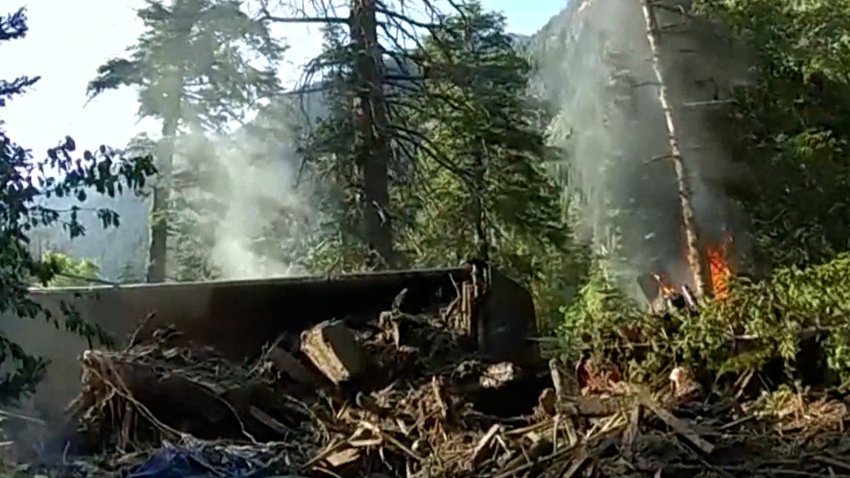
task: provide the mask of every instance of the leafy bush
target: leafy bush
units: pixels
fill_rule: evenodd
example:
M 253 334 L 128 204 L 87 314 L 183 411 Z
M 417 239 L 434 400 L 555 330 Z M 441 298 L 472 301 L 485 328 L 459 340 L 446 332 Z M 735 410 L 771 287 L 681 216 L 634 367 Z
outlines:
M 850 378 L 850 275 L 850 255 L 846 253 L 827 263 L 803 269 L 792 267 L 778 270 L 766 280 L 757 282 L 740 279 L 733 281 L 727 299 L 710 301 L 696 314 L 678 313 L 665 317 L 646 313 L 616 290 L 606 272 L 598 267 L 580 293 L 579 300 L 565 310 L 565 321 L 561 331 L 569 353 L 574 359 L 580 350 L 576 344 L 584 343 L 593 353 L 617 361 L 634 380 L 654 376 L 680 363 L 714 378 L 727 373 L 738 374 L 760 370 L 770 363 L 781 363 L 790 378 L 796 369 L 801 337 L 815 335 L 820 338 L 822 359 L 827 370 L 842 379 Z
M 46 285 L 49 287 L 65 287 L 91 285 L 87 278 L 96 278 L 100 270 L 97 264 L 87 259 L 76 259 L 64 253 L 50 251 L 43 254 L 41 258 L 41 262 L 43 266 L 51 270 L 53 277 Z
M 32 279 L 42 284 L 50 284 L 57 270 L 54 264 L 41 261 L 31 255 L 28 233 L 38 227 L 61 224 L 72 237 L 84 234 L 85 230 L 77 218 L 82 209 L 76 204 L 65 212 L 44 206 L 44 199 L 51 197 L 74 197 L 80 202 L 85 201 L 87 192 L 92 190 L 112 196 L 126 189 L 138 189 L 144 186 L 145 178 L 154 172 L 150 158 L 123 160 L 120 153 L 103 146 L 95 153 L 84 151 L 80 157 L 75 157 L 76 143 L 69 137 L 48 151 L 47 161 L 34 161 L 29 151 L 10 140 L 0 121 L 0 202 L 0 315 L 11 315 L 27 319 L 41 316 L 60 324 L 30 298 L 28 290 Z M 0 380 L 0 400 L 14 399 L 32 391 L 46 365 L 43 359 L 30 355 L 0 332 L 0 363 L 6 372 Z M 0 42 L 23 38 L 27 31 L 26 18 L 22 9 L 0 21 Z M 10 81 L 0 80 L 0 107 L 36 83 L 38 78 L 21 77 Z M 66 316 L 63 325 L 69 330 L 90 339 L 102 338 L 102 332 L 65 307 Z M 118 226 L 118 216 L 112 211 L 98 209 L 97 213 L 104 227 Z

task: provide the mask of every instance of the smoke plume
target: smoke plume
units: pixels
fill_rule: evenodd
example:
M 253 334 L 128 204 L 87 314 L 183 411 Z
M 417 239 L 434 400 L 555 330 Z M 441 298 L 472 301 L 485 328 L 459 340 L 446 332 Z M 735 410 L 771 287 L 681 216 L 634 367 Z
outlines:
M 277 112 L 264 111 L 249 127 L 243 127 L 233 135 L 209 137 L 199 132 L 183 138 L 185 154 L 176 156 L 177 166 L 194 173 L 192 186 L 188 188 L 175 187 L 175 194 L 191 199 L 175 215 L 193 215 L 190 221 L 182 221 L 184 241 L 192 247 L 192 236 L 200 240 L 199 247 L 219 279 L 250 279 L 299 275 L 305 272 L 299 260 L 305 240 L 314 224 L 311 203 L 311 185 L 298 178 L 300 155 L 296 153 L 295 127 Z M 172 256 L 170 263 L 178 259 Z
M 581 213 L 580 232 L 597 246 L 620 273 L 630 291 L 636 275 L 648 271 L 653 263 L 663 265 L 677 282 L 691 284 L 685 256 L 682 220 L 665 119 L 658 98 L 658 87 L 652 68 L 652 56 L 640 0 L 572 0 L 571 4 L 543 30 L 535 54 L 540 73 L 535 83 L 553 107 L 555 115 L 549 127 L 550 141 L 564 151 L 562 174 L 567 194 Z M 660 34 L 662 69 L 668 93 L 672 100 L 683 158 L 693 194 L 692 199 L 702 239 L 706 242 L 720 241 L 727 235 L 734 237 L 736 253 L 748 251 L 740 207 L 725 191 L 743 175 L 744 170 L 735 160 L 723 119 L 729 112 L 727 101 L 733 88 L 747 81 L 747 58 L 717 23 L 690 15 L 690 0 L 669 0 L 654 9 Z

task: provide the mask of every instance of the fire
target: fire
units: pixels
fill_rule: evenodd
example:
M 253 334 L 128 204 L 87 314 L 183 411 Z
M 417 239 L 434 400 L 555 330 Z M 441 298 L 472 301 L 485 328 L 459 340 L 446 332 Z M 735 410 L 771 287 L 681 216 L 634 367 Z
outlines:
M 707 255 L 711 286 L 716 298 L 722 300 L 728 297 L 729 280 L 730 280 L 732 273 L 731 269 L 727 261 L 727 251 L 728 245 L 731 239 L 728 239 L 719 245 L 712 245 L 707 248 Z
M 656 280 L 659 286 L 660 292 L 662 296 L 666 296 L 672 294 L 675 289 L 666 282 L 661 276 L 657 274 L 653 274 L 653 276 Z

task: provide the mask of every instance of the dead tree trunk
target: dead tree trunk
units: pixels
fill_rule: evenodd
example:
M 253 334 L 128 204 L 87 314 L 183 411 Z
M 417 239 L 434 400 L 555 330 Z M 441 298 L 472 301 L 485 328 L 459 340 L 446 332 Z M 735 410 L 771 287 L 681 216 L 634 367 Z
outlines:
M 381 267 L 391 268 L 395 265 L 392 226 L 389 210 L 388 168 L 392 153 L 389 135 L 388 115 L 383 92 L 383 73 L 381 51 L 377 38 L 376 0 L 351 0 L 350 33 L 356 57 L 354 70 L 355 80 L 354 117 L 356 158 L 363 189 L 363 224 L 365 235 L 373 254 L 379 256 Z
M 698 229 L 691 201 L 692 196 L 689 179 L 682 157 L 680 145 L 666 86 L 662 70 L 657 28 L 649 0 L 641 0 L 646 29 L 646 34 L 651 53 L 652 68 L 658 84 L 658 93 L 659 101 L 665 117 L 670 149 L 670 157 L 674 166 L 679 200 L 682 213 L 683 225 L 686 242 L 688 263 L 693 275 L 695 289 L 698 296 L 702 296 L 709 292 L 708 286 L 709 281 L 705 274 L 700 252 Z

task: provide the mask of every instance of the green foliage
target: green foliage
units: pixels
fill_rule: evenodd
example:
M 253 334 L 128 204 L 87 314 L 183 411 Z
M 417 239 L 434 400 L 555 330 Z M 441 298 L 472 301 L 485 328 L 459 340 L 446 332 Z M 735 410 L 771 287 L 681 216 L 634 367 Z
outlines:
M 703 362 L 719 373 L 728 371 L 740 372 L 746 367 L 759 367 L 774 359 L 781 359 L 789 371 L 793 371 L 801 337 L 805 330 L 825 333 L 827 364 L 829 369 L 845 378 L 850 378 L 850 352 L 847 348 L 847 340 L 850 335 L 850 285 L 846 282 L 850 274 L 850 254 L 844 253 L 827 263 L 803 269 L 792 267 L 776 270 L 768 280 L 761 282 L 741 281 L 734 286 L 729 299 L 710 304 L 696 320 L 684 321 L 681 331 L 682 339 L 681 353 L 686 360 Z M 731 354 L 730 347 L 745 341 L 747 353 Z
M 827 370 L 843 379 L 850 377 L 848 318 L 850 314 L 850 289 L 845 278 L 850 277 L 850 158 L 847 151 L 850 138 L 850 9 L 850 2 L 779 0 L 701 0 L 699 12 L 721 18 L 753 51 L 753 82 L 736 90 L 736 103 L 728 123 L 736 158 L 741 158 L 759 180 L 750 189 L 736 192 L 752 219 L 752 229 L 759 262 L 772 271 L 764 281 L 736 281 L 727 300 L 709 302 L 697 316 L 675 316 L 665 319 L 643 313 L 612 286 L 617 281 L 597 269 L 581 291 L 580 299 L 565 310 L 563 333 L 569 341 L 573 355 L 579 341 L 595 351 L 632 365 L 632 374 L 657 373 L 679 362 L 714 376 L 760 370 L 768 363 L 782 363 L 790 377 L 795 371 L 802 335 L 818 335 Z
M 720 17 L 754 50 L 757 69 L 754 85 L 739 89 L 737 106 L 731 125 L 739 139 L 738 153 L 759 176 L 758 193 L 746 199 L 746 206 L 753 218 L 757 249 L 763 252 L 765 260 L 775 265 L 802 265 L 827 261 L 836 254 L 850 249 L 850 162 L 847 145 L 850 138 L 850 41 L 850 5 L 847 1 L 735 0 L 706 0 L 701 2 L 703 11 Z
M 396 189 L 397 202 L 413 210 L 401 249 L 407 250 L 413 263 L 429 265 L 454 265 L 470 257 L 483 258 L 531 287 L 543 311 L 557 310 L 565 296 L 565 288 L 576 279 L 576 268 L 569 232 L 564 222 L 560 201 L 561 193 L 544 167 L 556 154 L 546 146 L 544 137 L 537 125 L 541 108 L 523 94 L 532 68 L 516 49 L 512 39 L 505 31 L 504 19 L 500 14 L 487 12 L 476 2 L 469 2 L 456 14 L 444 18 L 443 27 L 424 40 L 422 50 L 417 56 L 424 59 L 422 67 L 426 74 L 421 93 L 411 98 L 411 124 L 421 125 L 422 145 L 418 150 L 416 196 L 412 198 L 407 189 Z
M 129 86 L 139 91 L 139 117 L 153 117 L 162 121 L 162 138 L 155 142 L 143 137 L 135 144 L 155 154 L 161 174 L 157 182 L 151 219 L 153 241 L 172 239 L 167 255 L 177 256 L 168 269 L 180 280 L 196 280 L 215 277 L 217 272 L 208 258 L 211 244 L 209 221 L 221 217 L 222 204 L 210 189 L 210 177 L 215 175 L 219 158 L 205 134 L 211 132 L 223 135 L 242 125 L 249 114 L 257 110 L 257 105 L 276 97 L 281 91 L 276 68 L 285 50 L 271 35 L 265 23 L 251 17 L 243 9 L 243 2 L 230 0 L 175 0 L 168 5 L 158 0 L 148 0 L 146 6 L 137 12 L 146 28 L 125 57 L 110 60 L 97 69 L 97 77 L 88 84 L 88 94 L 93 97 L 112 89 Z M 153 257 L 160 254 L 152 245 L 150 260 L 168 262 L 165 257 Z M 189 139 L 180 138 L 187 128 Z
M 45 285 L 48 287 L 63 287 L 84 286 L 91 285 L 91 281 L 86 279 L 97 278 L 99 271 L 99 267 L 93 262 L 87 259 L 76 259 L 66 254 L 53 251 L 49 251 L 41 255 L 41 264 L 52 272 L 53 278 Z
M 318 206 L 320 217 L 317 233 L 313 239 L 307 261 L 308 265 L 312 270 L 324 272 L 353 271 L 363 268 L 369 252 L 360 223 L 362 217 L 361 188 L 355 160 L 353 113 L 353 78 L 350 66 L 353 60 L 353 54 L 344 30 L 336 25 L 328 25 L 323 30 L 324 40 L 322 53 L 307 66 L 307 78 L 322 72 L 324 90 L 323 97 L 329 113 L 319 120 L 306 139 L 304 150 L 307 154 L 308 174 L 317 180 L 319 191 Z
M 740 279 L 732 283 L 729 296 L 725 300 L 711 301 L 697 314 L 678 314 L 665 318 L 643 312 L 613 287 L 611 278 L 598 269 L 581 291 L 581 299 L 566 309 L 563 333 L 573 346 L 568 350 L 574 358 L 582 345 L 606 357 L 616 357 L 620 363 L 629 364 L 632 377 L 655 376 L 676 364 L 682 364 L 715 377 L 729 373 L 736 375 L 762 370 L 767 364 L 777 361 L 783 365 L 790 378 L 796 370 L 801 336 L 813 333 L 822 334 L 826 370 L 845 380 L 850 378 L 850 350 L 847 345 L 850 337 L 850 286 L 846 280 L 850 275 L 850 254 L 844 253 L 827 263 L 803 269 L 792 267 L 777 270 L 767 280 L 756 282 Z M 817 362 L 806 366 L 820 366 Z
M 170 240 L 167 253 L 175 259 L 169 264 L 169 271 L 177 281 L 197 281 L 213 279 L 219 277 L 219 272 L 211 260 L 210 254 L 215 242 L 215 224 L 225 214 L 227 206 L 224 199 L 210 189 L 216 189 L 216 179 L 221 176 L 220 150 L 224 145 L 216 144 L 205 136 L 202 131 L 194 131 L 176 138 L 175 150 L 178 165 L 172 179 L 175 193 L 172 197 L 166 214 Z
M 61 224 L 73 238 L 84 234 L 85 230 L 77 219 L 82 209 L 77 203 L 65 212 L 44 206 L 44 199 L 52 197 L 72 197 L 83 203 L 91 190 L 112 196 L 126 190 L 138 190 L 144 186 L 146 177 L 154 173 L 150 158 L 125 159 L 120 152 L 101 146 L 97 152 L 84 151 L 78 158 L 76 143 L 69 137 L 48 151 L 47 160 L 35 161 L 29 151 L 9 138 L 0 121 L 0 205 L 0 315 L 18 317 L 24 320 L 41 317 L 91 340 L 103 337 L 100 331 L 65 306 L 62 319 L 52 316 L 29 297 L 28 290 L 31 277 L 42 285 L 51 283 L 59 269 L 54 261 L 43 262 L 31 256 L 29 233 L 39 227 Z M 45 360 L 28 354 L 17 344 L 0 333 L 0 362 L 7 370 L 0 382 L 0 400 L 12 400 L 31 392 L 44 371 Z M 22 39 L 27 33 L 26 18 L 22 9 L 0 21 L 0 41 Z M 21 77 L 10 81 L 0 81 L 0 107 L 36 83 L 38 78 Z M 96 212 L 105 227 L 117 226 L 119 217 L 113 211 L 103 210 Z
M 514 51 L 512 40 L 504 31 L 504 19 L 498 14 L 484 12 L 474 2 L 458 15 L 447 18 L 444 29 L 426 41 L 423 56 L 429 59 L 425 67 L 434 72 L 426 83 L 417 119 L 425 128 L 429 141 L 437 151 L 422 154 L 427 170 L 423 178 L 438 176 L 434 183 L 435 203 L 424 213 L 436 216 L 446 228 L 433 242 L 442 243 L 447 234 L 466 234 L 460 257 L 472 254 L 484 255 L 493 242 L 506 240 L 495 230 L 499 222 L 505 236 L 517 232 L 517 226 L 526 232 L 533 231 L 540 241 L 561 242 L 563 236 L 556 190 L 541 168 L 547 152 L 543 136 L 530 124 L 534 109 L 525 103 L 521 93 L 527 83 L 530 68 L 526 61 Z M 483 235 L 473 230 L 479 226 L 489 230 Z M 434 254 L 442 256 L 444 252 L 434 247 Z M 424 218 L 420 223 L 429 224 L 432 218 Z
M 251 106 L 277 92 L 279 87 L 274 67 L 281 58 L 283 51 L 262 22 L 253 19 L 242 10 L 242 2 L 227 0 L 174 0 L 169 7 L 159 0 L 149 0 L 137 14 L 144 24 L 145 30 L 128 52 L 128 57 L 110 60 L 98 68 L 97 77 L 88 84 L 88 94 L 94 97 L 106 91 L 125 86 L 137 88 L 139 93 L 139 115 L 143 117 L 178 118 L 191 124 L 198 122 L 207 129 L 224 132 L 235 122 L 241 122 Z
M 598 352 L 605 352 L 605 344 L 610 344 L 612 337 L 618 337 L 617 331 L 631 326 L 638 322 L 646 314 L 623 294 L 611 272 L 597 259 L 592 265 L 585 281 L 578 291 L 575 300 L 563 308 L 564 320 L 558 331 L 566 346 L 564 351 L 571 360 L 577 360 L 586 345 L 599 346 Z

